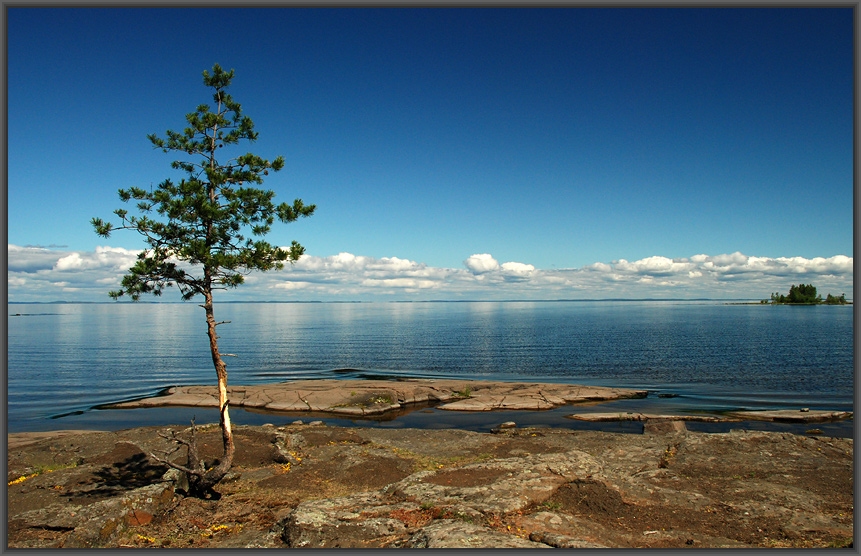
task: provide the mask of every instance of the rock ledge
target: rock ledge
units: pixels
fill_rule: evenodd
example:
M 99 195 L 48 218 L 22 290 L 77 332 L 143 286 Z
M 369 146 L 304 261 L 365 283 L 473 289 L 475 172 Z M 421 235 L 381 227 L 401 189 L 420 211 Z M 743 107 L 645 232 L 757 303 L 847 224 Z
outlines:
M 294 381 L 272 384 L 228 387 L 230 406 L 286 412 L 317 412 L 351 416 L 376 415 L 413 406 L 432 404 L 440 409 L 475 412 L 497 410 L 544 410 L 575 403 L 646 397 L 648 391 L 628 389 L 548 383 L 531 383 L 438 379 L 376 380 L 350 380 L 323 379 Z M 100 408 L 127 409 L 166 406 L 185 406 L 218 407 L 216 386 L 179 386 L 170 388 L 161 396 L 105 405 Z

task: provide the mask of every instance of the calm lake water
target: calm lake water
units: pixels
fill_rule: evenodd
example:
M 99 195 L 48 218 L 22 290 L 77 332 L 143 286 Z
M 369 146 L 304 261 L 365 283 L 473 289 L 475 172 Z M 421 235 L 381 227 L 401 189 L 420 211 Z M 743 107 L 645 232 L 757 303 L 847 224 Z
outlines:
M 807 407 L 816 409 L 853 411 L 853 307 L 731 305 L 724 302 L 597 302 L 324 303 L 221 304 L 216 307 L 216 319 L 232 321 L 219 327 L 221 351 L 237 355 L 227 358 L 230 385 L 256 384 L 308 378 L 437 377 L 571 383 L 649 389 L 646 400 L 618 402 L 598 409 L 656 406 L 663 410 L 698 411 Z M 167 409 L 121 411 L 92 409 L 100 404 L 154 395 L 170 385 L 215 384 L 202 309 L 195 304 L 116 303 L 110 304 L 12 304 L 8 306 L 8 431 L 90 428 L 117 429 L 142 425 L 186 422 L 195 413 L 203 423 L 207 410 Z M 450 412 L 429 410 L 398 419 L 398 426 L 443 426 L 456 417 L 462 422 L 499 421 L 506 416 L 452 416 Z M 230 414 L 237 423 L 291 422 L 296 416 L 258 415 L 234 409 Z M 563 419 L 558 410 L 540 417 L 517 414 L 516 421 Z M 842 424 L 845 436 L 852 422 Z

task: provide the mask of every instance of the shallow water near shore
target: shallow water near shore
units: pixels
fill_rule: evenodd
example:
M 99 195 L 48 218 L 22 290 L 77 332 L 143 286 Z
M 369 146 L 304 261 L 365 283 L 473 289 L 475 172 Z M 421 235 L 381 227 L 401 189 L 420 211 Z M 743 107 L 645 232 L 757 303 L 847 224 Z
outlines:
M 514 410 L 508 411 L 473 412 L 450 411 L 432 408 L 408 409 L 400 413 L 364 418 L 351 419 L 322 414 L 251 411 L 234 407 L 230 412 L 233 425 L 261 426 L 268 424 L 280 426 L 300 421 L 306 423 L 321 421 L 330 426 L 435 429 L 449 428 L 488 433 L 504 422 L 513 422 L 519 427 L 546 427 L 575 430 L 587 430 L 639 434 L 643 432 L 644 423 L 631 421 L 601 422 L 580 421 L 570 418 L 571 414 L 595 412 L 643 413 L 647 412 L 664 413 L 675 410 L 667 404 L 652 400 L 635 399 L 601 403 L 590 407 L 571 405 L 543 411 Z M 145 426 L 171 425 L 180 428 L 189 427 L 193 419 L 197 425 L 219 422 L 218 411 L 209 408 L 171 407 L 94 410 L 66 416 L 56 421 L 63 426 L 53 428 L 76 430 L 121 430 Z M 727 422 L 716 423 L 688 421 L 684 425 L 689 431 L 720 433 L 735 430 L 756 430 L 846 438 L 854 438 L 854 420 L 820 423 L 780 423 L 761 421 Z M 15 431 L 24 432 L 49 429 L 38 428 Z M 680 414 L 690 413 L 684 410 Z
M 218 305 L 216 318 L 232 322 L 220 327 L 222 351 L 237 355 L 227 359 L 231 385 L 270 383 L 311 378 L 448 378 L 566 383 L 647 389 L 650 397 L 603 404 L 596 411 L 691 411 L 798 408 L 853 411 L 853 330 L 852 307 L 728 305 L 724 302 L 630 302 L 525 302 L 258 304 L 230 303 Z M 95 410 L 101 404 L 154 395 L 168 386 L 215 383 L 201 309 L 193 304 L 9 304 L 8 432 L 82 428 L 120 429 L 150 424 L 184 424 L 195 414 L 204 423 L 206 411 L 188 408 L 137 410 Z M 431 409 L 414 411 L 374 426 L 457 427 L 483 430 L 507 420 L 541 426 L 596 427 L 564 417 L 581 409 L 571 406 L 548 412 L 512 412 L 475 415 Z M 235 410 L 230 413 L 237 424 L 288 423 L 305 416 L 259 414 Z M 834 436 L 851 436 L 852 421 L 803 427 L 845 431 Z M 352 420 L 323 419 L 352 427 Z M 624 423 L 617 427 L 642 428 L 642 424 Z M 688 423 L 692 431 L 705 425 Z

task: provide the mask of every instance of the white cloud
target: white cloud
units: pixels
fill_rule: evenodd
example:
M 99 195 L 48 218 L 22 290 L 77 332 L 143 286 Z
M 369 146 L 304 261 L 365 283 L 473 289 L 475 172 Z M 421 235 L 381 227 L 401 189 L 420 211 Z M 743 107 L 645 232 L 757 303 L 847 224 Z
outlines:
M 469 270 L 475 274 L 481 274 L 499 269 L 499 262 L 489 254 L 473 254 L 464 261 L 464 263 Z
M 291 290 L 298 290 L 305 289 L 312 285 L 310 282 L 291 281 L 276 283 L 273 287 L 278 289 Z
M 379 288 L 379 287 L 386 288 L 423 289 L 433 288 L 437 286 L 437 282 L 430 280 L 418 280 L 411 278 L 391 278 L 387 279 L 367 279 L 362 281 L 363 286 Z
M 22 247 L 14 245 L 8 245 L 7 255 L 8 269 L 11 272 L 19 272 L 34 273 L 40 270 L 53 268 L 61 253 L 49 249 L 38 247 Z
M 416 267 L 417 263 L 404 259 L 400 259 L 396 257 L 386 258 L 388 257 L 384 257 L 379 260 L 387 269 L 392 270 L 405 271 L 412 270 Z
M 57 259 L 54 265 L 54 270 L 61 271 L 103 268 L 110 268 L 121 271 L 129 268 L 134 265 L 138 252 L 122 248 L 108 247 L 98 246 L 94 253 L 87 253 L 73 252 L 61 257 Z
M 768 298 L 773 291 L 788 291 L 790 284 L 813 283 L 823 295 L 845 293 L 852 298 L 853 258 L 843 255 L 810 258 L 788 257 L 775 258 L 748 256 L 738 253 L 713 255 L 699 254 L 687 258 L 647 257 L 634 261 L 597 262 L 578 268 L 543 270 L 522 262 L 499 263 L 491 254 L 474 254 L 465 259 L 463 268 L 441 268 L 399 257 L 374 258 L 344 252 L 324 257 L 305 254 L 300 260 L 278 272 L 252 273 L 238 289 L 217 293 L 225 299 L 274 300 L 466 299 L 590 299 L 613 298 Z M 119 287 L 122 276 L 134 262 L 138 252 L 116 247 L 99 247 L 91 252 L 54 250 L 8 245 L 8 283 L 9 301 L 49 301 L 59 299 L 74 301 L 108 301 L 107 292 Z M 164 301 L 179 300 L 170 298 L 173 292 L 167 291 Z
M 700 263 L 703 269 L 713 273 L 727 275 L 745 273 L 762 273 L 766 275 L 780 276 L 803 275 L 842 275 L 853 272 L 853 259 L 843 255 L 839 255 L 828 258 L 818 257 L 810 259 L 799 257 L 784 257 L 774 258 L 746 256 L 737 252 L 730 255 L 720 255 L 713 257 L 701 255 Z
M 597 262 L 587 266 L 583 268 L 586 270 L 593 270 L 599 272 L 610 272 L 613 267 L 607 263 Z
M 616 271 L 627 272 L 644 275 L 673 275 L 681 272 L 688 271 L 692 268 L 693 264 L 682 260 L 675 260 L 660 256 L 653 256 L 630 263 L 623 259 L 612 263 Z
M 514 279 L 519 280 L 533 272 L 535 268 L 533 265 L 516 262 L 506 262 L 501 264 L 493 257 L 489 254 L 473 254 L 464 261 L 465 266 L 475 276 L 480 278 L 484 275 L 492 273 L 499 273 L 499 276 L 504 279 Z
M 65 270 L 78 269 L 82 268 L 84 264 L 83 259 L 79 253 L 72 253 L 57 260 L 53 269 L 62 271 Z
M 516 262 L 506 262 L 501 265 L 502 270 L 506 271 L 507 273 L 520 274 L 528 274 L 535 270 L 535 268 L 533 265 Z
M 749 258 L 739 252 L 736 252 L 732 254 L 728 254 L 718 255 L 710 258 L 712 263 L 716 266 L 727 266 L 742 265 L 747 263 Z

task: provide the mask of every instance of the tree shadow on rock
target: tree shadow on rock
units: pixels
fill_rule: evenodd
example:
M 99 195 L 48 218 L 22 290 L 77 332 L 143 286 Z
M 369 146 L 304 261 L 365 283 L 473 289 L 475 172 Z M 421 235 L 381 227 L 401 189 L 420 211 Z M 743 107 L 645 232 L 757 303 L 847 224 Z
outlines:
M 151 485 L 163 481 L 163 475 L 169 470 L 167 466 L 152 462 L 146 454 L 140 452 L 131 455 L 113 464 L 94 471 L 81 489 L 70 494 L 88 498 L 107 498 L 123 492 Z

